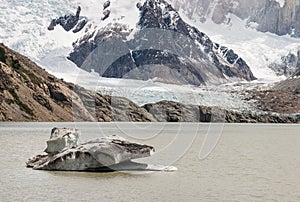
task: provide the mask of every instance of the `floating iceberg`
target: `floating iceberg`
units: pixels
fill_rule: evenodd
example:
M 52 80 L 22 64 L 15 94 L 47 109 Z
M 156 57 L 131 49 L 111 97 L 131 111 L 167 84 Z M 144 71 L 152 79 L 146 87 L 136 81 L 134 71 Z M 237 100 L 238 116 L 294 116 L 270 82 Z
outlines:
M 77 129 L 69 128 L 54 128 L 51 133 L 50 140 L 47 141 L 47 147 L 45 150 L 46 154 L 37 155 L 26 162 L 27 167 L 37 170 L 73 171 L 91 171 L 95 172 L 135 170 L 158 171 L 173 171 L 177 170 L 174 166 L 169 166 L 151 165 L 133 162 L 130 160 L 148 157 L 152 155 L 155 151 L 154 147 L 130 142 L 121 137 L 115 136 L 105 137 L 93 139 L 81 144 L 78 143 L 79 136 L 79 132 Z

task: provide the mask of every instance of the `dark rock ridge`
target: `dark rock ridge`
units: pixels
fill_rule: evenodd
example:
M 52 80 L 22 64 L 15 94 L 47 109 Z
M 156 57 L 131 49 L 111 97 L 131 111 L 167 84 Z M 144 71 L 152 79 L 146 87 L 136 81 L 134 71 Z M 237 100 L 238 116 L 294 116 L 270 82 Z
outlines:
M 90 34 L 85 35 L 74 44 L 74 50 L 68 58 L 72 61 L 79 67 L 88 71 L 94 70 L 104 77 L 141 79 L 146 80 L 155 78 L 162 82 L 182 84 L 190 84 L 197 85 L 209 83 L 223 83 L 231 79 L 247 80 L 249 81 L 255 79 L 250 69 L 243 59 L 237 55 L 234 51 L 213 42 L 202 32 L 184 22 L 178 13 L 174 10 L 172 6 L 163 0 L 148 0 L 143 4 L 138 4 L 138 8 L 140 12 L 140 17 L 137 22 L 138 28 L 132 38 L 128 39 L 128 37 L 132 31 L 125 25 L 117 23 L 112 23 Z
M 111 3 L 110 0 L 106 0 L 108 1 L 104 2 L 103 6 L 103 10 L 104 10 L 109 7 Z
M 110 16 L 110 10 L 106 10 L 104 11 L 103 12 L 103 17 L 100 19 L 104 21 L 105 20 Z
M 69 31 L 73 29 L 73 32 L 76 33 L 82 30 L 87 23 L 88 22 L 87 19 L 84 18 L 80 19 L 80 17 L 81 7 L 79 6 L 77 10 L 76 15 L 70 14 L 71 15 L 66 15 L 57 19 L 53 19 L 50 24 L 48 28 L 49 31 L 54 30 L 54 29 L 56 25 L 60 25 L 65 29 L 63 30 Z

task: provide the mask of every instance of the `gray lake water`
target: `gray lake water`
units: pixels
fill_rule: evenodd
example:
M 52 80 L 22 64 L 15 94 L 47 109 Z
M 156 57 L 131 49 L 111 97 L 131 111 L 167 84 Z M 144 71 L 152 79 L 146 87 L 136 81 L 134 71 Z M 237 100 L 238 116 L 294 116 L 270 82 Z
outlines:
M 0 172 L 0 201 L 300 201 L 300 125 L 249 125 L 227 124 L 223 125 L 213 124 L 166 124 L 158 123 L 152 124 L 128 123 L 0 123 Z M 56 126 L 61 127 L 78 127 L 81 132 L 81 141 L 96 137 L 115 134 L 131 140 L 155 146 L 157 152 L 152 158 L 140 160 L 154 164 L 173 165 L 179 169 L 175 172 L 130 172 L 106 173 L 62 172 L 36 171 L 25 167 L 25 163 L 28 158 L 40 153 L 45 149 L 45 142 L 49 137 L 51 128 Z M 201 151 L 205 138 L 207 142 Z M 205 156 L 209 154 L 206 158 L 199 158 Z M 210 148 L 214 148 L 210 153 Z

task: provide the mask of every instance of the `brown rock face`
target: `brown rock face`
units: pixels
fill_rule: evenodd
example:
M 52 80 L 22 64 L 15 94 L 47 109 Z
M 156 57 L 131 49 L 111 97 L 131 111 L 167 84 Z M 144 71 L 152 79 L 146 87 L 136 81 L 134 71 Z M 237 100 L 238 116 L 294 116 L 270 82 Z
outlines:
M 255 101 L 254 102 L 258 110 L 268 112 L 273 112 L 283 114 L 292 114 L 299 113 L 300 109 L 300 94 L 293 91 L 292 87 L 285 86 L 284 88 L 282 83 L 278 83 L 274 88 L 270 90 L 256 91 L 249 91 L 247 100 Z M 286 84 L 286 81 L 282 82 Z
M 288 92 L 295 94 L 300 95 L 300 70 L 299 70 L 297 71 L 296 71 L 294 75 L 293 75 L 289 78 L 288 79 L 281 82 L 276 85 L 275 85 L 274 89 L 276 90 Z
M 27 58 L 9 49 L 2 44 L 0 46 L 0 72 L 1 76 L 0 87 L 1 107 L 2 121 L 71 121 L 73 115 L 70 107 L 66 108 L 64 107 L 64 103 L 58 100 L 52 99 L 50 95 L 50 90 L 53 85 L 62 90 L 66 96 L 70 97 L 72 93 L 67 84 L 53 77 L 41 68 Z

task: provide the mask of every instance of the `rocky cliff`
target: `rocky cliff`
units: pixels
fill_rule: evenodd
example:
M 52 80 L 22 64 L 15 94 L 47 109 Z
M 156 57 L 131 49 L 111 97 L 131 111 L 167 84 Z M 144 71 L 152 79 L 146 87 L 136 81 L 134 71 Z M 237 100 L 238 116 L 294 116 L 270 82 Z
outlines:
M 223 1 L 215 0 L 173 0 L 174 4 L 175 4 L 177 9 L 182 9 L 189 17 L 204 22 L 208 19 L 210 19 L 218 24 L 223 23 L 229 23 L 230 19 L 228 14 L 230 13 L 234 14 L 242 19 L 248 19 L 248 22 L 254 22 L 258 24 L 257 28 L 259 31 L 268 32 L 274 33 L 280 35 L 284 35 L 289 34 L 295 37 L 300 37 L 300 0 L 284 0 L 285 4 L 281 4 L 277 1 L 273 0 L 254 0 L 250 1 L 244 0 L 227 0 Z
M 148 104 L 143 107 L 158 121 L 163 122 L 201 122 L 232 123 L 300 123 L 300 115 L 285 115 L 277 113 L 263 112 L 240 112 L 228 110 L 217 107 L 213 107 L 190 105 L 185 105 L 180 103 L 168 101 L 163 101 L 153 104 Z

